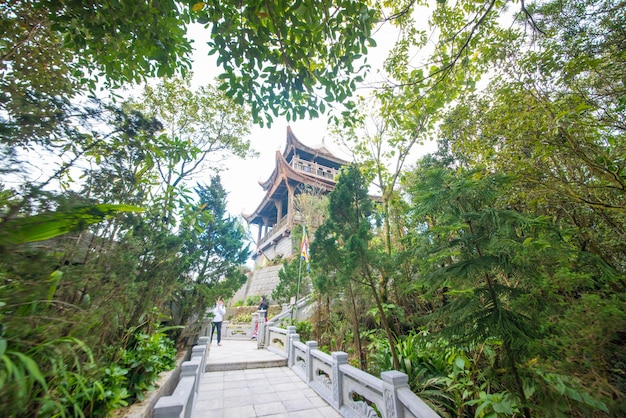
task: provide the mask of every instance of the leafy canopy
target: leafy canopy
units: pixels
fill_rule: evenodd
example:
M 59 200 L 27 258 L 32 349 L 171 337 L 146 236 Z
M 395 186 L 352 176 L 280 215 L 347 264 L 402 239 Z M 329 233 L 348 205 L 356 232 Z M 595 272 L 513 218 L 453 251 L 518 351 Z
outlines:
M 197 20 L 211 30 L 211 38 L 208 42 L 211 54 L 218 54 L 217 64 L 225 71 L 220 77 L 223 89 L 240 104 L 250 103 L 255 122 L 271 125 L 274 117 L 281 115 L 290 120 L 302 119 L 307 116 L 314 118 L 327 109 L 325 103 L 342 102 L 349 98 L 356 88 L 356 83 L 361 81 L 365 63 L 359 61 L 367 52 L 367 47 L 377 45 L 371 37 L 377 14 L 367 1 L 340 0 L 332 3 L 316 0 L 300 0 L 287 4 L 281 1 L 251 1 L 244 3 L 234 1 L 218 2 L 191 2 Z M 264 119 L 260 116 L 265 111 Z

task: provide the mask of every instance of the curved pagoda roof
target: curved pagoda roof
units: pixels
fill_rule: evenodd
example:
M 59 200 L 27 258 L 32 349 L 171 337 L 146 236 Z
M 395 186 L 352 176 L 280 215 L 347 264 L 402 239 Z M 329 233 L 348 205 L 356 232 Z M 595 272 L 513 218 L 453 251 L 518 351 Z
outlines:
M 242 215 L 248 223 L 263 224 L 262 218 L 265 217 L 276 223 L 277 219 L 271 219 L 275 200 L 285 200 L 288 193 L 287 185 L 306 184 L 321 188 L 327 192 L 331 192 L 336 183 L 334 178 L 320 176 L 315 173 L 293 168 L 292 163 L 294 158 L 332 169 L 338 170 L 349 162 L 335 156 L 323 146 L 318 148 L 309 147 L 298 140 L 289 126 L 287 129 L 287 139 L 285 148 L 283 152 L 276 151 L 276 159 L 274 171 L 267 180 L 259 183 L 266 193 L 262 201 L 254 212 L 248 215 Z

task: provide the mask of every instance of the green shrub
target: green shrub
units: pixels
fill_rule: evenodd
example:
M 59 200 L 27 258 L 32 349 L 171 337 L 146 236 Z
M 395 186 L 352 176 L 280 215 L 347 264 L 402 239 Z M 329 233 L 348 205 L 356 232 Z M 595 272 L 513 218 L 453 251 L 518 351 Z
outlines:
M 519 416 L 525 404 L 519 397 L 503 388 L 500 382 L 501 376 L 495 373 L 501 343 L 497 340 L 491 340 L 477 348 L 471 347 L 464 349 L 453 348 L 443 339 L 431 340 L 426 333 L 412 333 L 400 338 L 395 346 L 400 365 L 400 371 L 408 375 L 410 389 L 442 416 L 469 416 L 484 417 L 488 416 L 509 417 Z M 570 377 L 543 371 L 537 360 L 521 366 L 524 389 L 528 398 L 526 404 L 538 416 L 566 417 L 571 415 L 572 405 L 586 412 L 583 416 L 592 416 L 600 411 L 607 413 L 607 405 L 586 393 L 582 384 Z M 372 342 L 369 347 L 370 355 L 370 374 L 377 375 L 382 371 L 393 369 L 390 350 L 385 338 L 369 335 Z
M 252 313 L 248 313 L 242 312 L 236 315 L 230 319 L 230 322 L 237 323 L 251 323 L 252 319 Z
M 33 392 L 36 393 L 41 391 L 46 392 L 49 390 L 47 383 L 36 361 L 28 354 L 22 353 L 16 350 L 11 350 L 7 340 L 0 336 L 0 408 L 9 416 L 16 415 L 22 412 L 30 400 Z
M 106 406 L 107 411 L 115 410 L 128 405 L 128 401 L 127 400 L 130 396 L 127 386 L 127 375 L 129 370 L 118 366 L 119 365 L 112 365 L 104 369 L 102 383 L 104 390 L 102 401 Z
M 176 363 L 176 351 L 174 341 L 167 337 L 165 333 L 165 329 L 161 329 L 150 335 L 143 333 L 137 333 L 132 336 L 133 340 L 129 348 L 122 350 L 122 356 L 119 362 L 120 367 L 128 369 L 127 382 L 127 386 L 132 402 L 136 399 L 140 401 L 144 399 L 144 393 L 155 388 L 154 384 L 158 378 L 159 373 L 174 368 Z
M 297 321 L 292 318 L 284 318 L 279 322 L 279 327 L 283 328 L 287 328 L 289 326 L 296 326 L 296 332 L 300 337 L 300 341 L 307 341 L 311 339 L 313 327 L 311 323 L 307 321 Z
M 450 348 L 445 348 L 445 344 L 436 344 L 429 340 L 425 333 L 411 333 L 398 339 L 395 347 L 400 366 L 400 371 L 407 375 L 410 388 L 439 413 L 451 410 L 460 410 L 465 399 L 456 399 L 455 396 L 459 391 L 457 386 L 453 389 L 446 386 L 453 384 L 445 380 L 454 369 L 460 366 L 463 371 L 466 364 L 463 356 L 459 356 Z M 373 341 L 368 347 L 370 354 L 369 372 L 374 375 L 378 375 L 383 371 L 394 369 L 391 353 L 387 339 L 381 335 L 372 334 L 367 336 Z M 460 376 L 458 370 L 456 376 Z
M 105 416 L 112 411 L 126 405 L 127 394 L 124 377 L 115 384 L 106 383 L 106 379 L 100 379 L 105 373 L 96 366 L 91 350 L 80 340 L 70 337 L 64 337 L 39 344 L 24 352 L 10 348 L 7 340 L 0 336 L 0 409 L 5 416 Z
M 295 323 L 296 327 L 296 332 L 300 335 L 301 341 L 307 341 L 311 339 L 312 332 L 313 328 L 311 323 L 307 321 L 299 321 Z

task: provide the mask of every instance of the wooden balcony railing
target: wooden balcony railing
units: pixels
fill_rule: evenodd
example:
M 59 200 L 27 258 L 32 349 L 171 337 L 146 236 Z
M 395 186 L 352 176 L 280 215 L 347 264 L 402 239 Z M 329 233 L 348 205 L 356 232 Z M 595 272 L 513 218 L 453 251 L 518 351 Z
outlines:
M 271 239 L 278 233 L 282 233 L 282 229 L 287 225 L 289 216 L 287 215 L 286 215 L 280 219 L 261 239 L 259 242 L 259 246 Z
M 304 172 L 308 174 L 327 179 L 334 180 L 339 173 L 339 171 L 335 169 L 295 157 L 290 162 L 291 167 L 296 170 Z

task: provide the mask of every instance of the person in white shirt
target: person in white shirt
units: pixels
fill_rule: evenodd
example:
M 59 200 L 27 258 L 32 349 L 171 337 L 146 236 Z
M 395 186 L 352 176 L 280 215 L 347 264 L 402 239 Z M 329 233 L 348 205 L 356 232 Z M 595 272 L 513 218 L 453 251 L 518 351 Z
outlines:
M 224 305 L 223 298 L 220 297 L 218 300 L 213 312 L 214 317 L 213 318 L 212 327 L 210 337 L 210 343 L 211 345 L 214 331 L 217 331 L 217 345 L 221 347 L 221 329 L 223 318 L 226 312 L 225 306 Z

